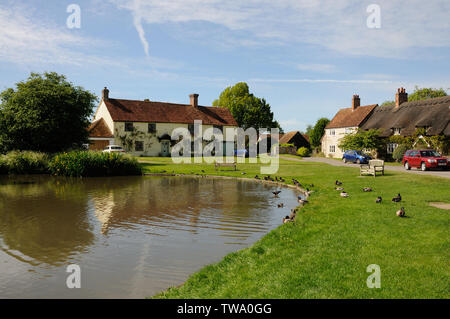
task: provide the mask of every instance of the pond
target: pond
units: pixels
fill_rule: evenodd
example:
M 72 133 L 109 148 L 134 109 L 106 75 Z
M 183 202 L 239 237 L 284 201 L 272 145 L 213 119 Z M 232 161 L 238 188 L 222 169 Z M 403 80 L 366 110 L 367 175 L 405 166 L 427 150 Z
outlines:
M 251 181 L 186 177 L 126 177 L 74 179 L 43 176 L 22 176 L 12 177 L 2 176 L 0 183 L 0 298 L 143 298 L 184 282 L 188 276 L 208 264 L 219 261 L 226 254 L 248 246 L 282 223 L 282 217 L 289 214 L 290 208 L 296 207 L 298 193 L 285 187 L 277 199 L 272 193 L 277 187 Z M 79 265 L 81 272 L 81 288 L 69 289 L 65 283 L 69 274 L 66 267 L 72 264 Z M 284 203 L 284 208 L 277 208 L 278 203 Z

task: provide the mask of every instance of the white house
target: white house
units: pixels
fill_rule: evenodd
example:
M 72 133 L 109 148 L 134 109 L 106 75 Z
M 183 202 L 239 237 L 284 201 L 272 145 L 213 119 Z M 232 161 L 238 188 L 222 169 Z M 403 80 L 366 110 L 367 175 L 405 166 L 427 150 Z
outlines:
M 170 140 L 172 132 L 175 128 L 184 127 L 193 133 L 195 120 L 202 120 L 203 130 L 212 127 L 221 129 L 224 135 L 224 150 L 228 147 L 234 147 L 234 137 L 231 143 L 231 137 L 226 137 L 226 128 L 237 128 L 237 123 L 227 108 L 198 106 L 198 94 L 190 94 L 190 104 L 178 104 L 162 102 L 119 99 L 109 98 L 109 90 L 105 87 L 102 91 L 102 99 L 97 109 L 92 123 L 89 128 L 90 144 L 89 148 L 93 150 L 100 150 L 111 144 L 122 146 L 128 152 L 136 156 L 169 156 L 171 148 L 175 142 Z
M 353 95 L 352 102 L 352 107 L 340 109 L 338 112 L 325 128 L 325 132 L 322 138 L 322 151 L 326 157 L 342 158 L 344 150 L 340 149 L 338 145 L 341 139 L 347 134 L 355 133 L 365 122 L 373 111 L 377 106 L 377 104 L 364 106 L 360 106 L 360 99 L 358 95 Z

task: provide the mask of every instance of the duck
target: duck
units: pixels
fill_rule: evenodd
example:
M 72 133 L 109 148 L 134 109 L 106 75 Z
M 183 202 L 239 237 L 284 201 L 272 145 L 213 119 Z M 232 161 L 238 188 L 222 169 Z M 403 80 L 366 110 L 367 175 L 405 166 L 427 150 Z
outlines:
M 402 198 L 400 194 L 399 192 L 398 195 L 396 197 L 392 198 L 392 201 L 395 202 L 399 202 L 403 199 Z
M 289 217 L 290 216 L 285 216 L 283 219 L 283 223 L 285 224 L 292 221 Z
M 294 220 L 296 216 L 296 211 L 294 207 L 292 210 L 291 208 L 291 213 L 289 217 L 289 219 Z
M 382 201 L 382 197 L 378 196 L 376 200 L 376 203 L 381 203 Z
M 334 184 L 339 186 L 343 184 L 343 183 L 337 180 L 334 182 L 336 183 Z
M 258 175 L 254 175 L 256 176 L 254 178 L 259 180 L 260 179 Z
M 341 198 L 342 197 L 349 197 L 349 194 L 347 192 L 343 191 L 340 193 Z
M 400 207 L 402 208 L 396 212 L 396 215 L 399 217 L 405 217 L 405 212 L 404 207 Z
M 345 189 L 342 187 L 335 187 L 335 190 L 342 191 Z
M 279 209 L 280 208 L 283 208 L 285 206 L 283 205 L 285 204 L 281 203 L 277 205 Z
M 368 187 L 364 187 L 363 190 L 365 192 L 371 192 L 372 190 L 372 188 Z
M 303 205 L 309 202 L 307 201 L 309 200 L 299 198 L 298 201 L 299 203 Z
M 271 192 L 273 193 L 275 197 L 279 197 L 277 196 L 282 192 L 278 190 L 279 191 L 275 191 Z
M 312 188 L 314 187 L 314 184 L 312 184 L 308 185 Z
M 246 172 L 242 172 L 241 175 L 246 175 Z

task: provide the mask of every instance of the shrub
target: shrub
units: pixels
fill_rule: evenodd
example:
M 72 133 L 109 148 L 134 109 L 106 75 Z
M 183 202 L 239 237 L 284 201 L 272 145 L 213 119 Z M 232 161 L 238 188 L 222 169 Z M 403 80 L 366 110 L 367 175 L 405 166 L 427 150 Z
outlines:
M 305 157 L 310 155 L 310 149 L 309 149 L 305 147 L 300 147 L 297 151 L 297 155 L 302 156 L 300 157 Z
M 59 175 L 76 177 L 85 176 L 108 176 L 131 175 L 138 175 L 142 174 L 141 168 L 136 159 L 131 156 L 118 153 L 113 153 L 86 151 L 73 151 L 71 152 L 58 154 L 49 162 L 49 169 L 52 174 Z
M 395 160 L 398 162 L 402 160 L 405 153 L 409 148 L 409 146 L 405 144 L 400 144 L 393 152 L 392 156 L 394 160 Z
M 48 172 L 48 156 L 44 153 L 28 151 L 12 151 L 4 155 L 0 155 L 0 173 L 7 174 L 43 174 Z
M 282 143 L 284 144 L 280 144 L 279 147 L 294 147 L 295 145 L 291 143 Z

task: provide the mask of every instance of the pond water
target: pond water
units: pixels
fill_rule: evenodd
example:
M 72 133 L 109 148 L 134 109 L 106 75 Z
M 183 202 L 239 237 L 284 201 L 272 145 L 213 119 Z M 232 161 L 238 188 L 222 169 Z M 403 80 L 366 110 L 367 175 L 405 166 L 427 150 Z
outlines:
M 210 263 L 218 261 L 228 253 L 248 246 L 282 223 L 282 217 L 289 214 L 290 209 L 297 206 L 297 192 L 284 188 L 277 199 L 272 193 L 276 187 L 250 181 L 183 177 L 128 177 L 72 179 L 37 176 L 5 177 L 0 177 L 0 298 L 141 298 L 152 295 L 171 286 L 181 285 L 192 273 Z M 71 274 L 66 271 L 69 264 L 78 264 L 81 270 L 81 288 L 69 289 L 65 282 Z M 277 203 L 283 203 L 285 208 L 278 208 Z

